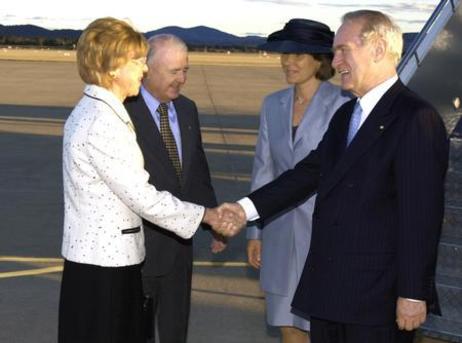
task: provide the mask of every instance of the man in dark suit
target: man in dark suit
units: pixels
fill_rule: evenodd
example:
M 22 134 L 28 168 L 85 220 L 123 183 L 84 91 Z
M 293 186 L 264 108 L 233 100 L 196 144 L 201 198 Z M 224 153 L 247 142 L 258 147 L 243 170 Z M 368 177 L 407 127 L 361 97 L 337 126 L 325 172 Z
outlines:
M 224 204 L 223 208 L 234 209 L 237 216 L 243 219 L 266 219 L 317 192 L 310 249 L 292 305 L 297 313 L 311 318 L 311 337 L 313 343 L 381 343 L 412 342 L 415 329 L 425 321 L 427 310 L 438 311 L 434 279 L 437 248 L 443 215 L 444 180 L 448 161 L 448 142 L 443 122 L 434 108 L 403 85 L 397 77 L 396 68 L 402 49 L 402 32 L 387 16 L 379 12 L 363 10 L 346 14 L 334 40 L 334 56 L 333 65 L 340 75 L 342 88 L 350 91 L 358 97 L 340 107 L 334 116 L 319 146 L 293 169 L 286 172 L 273 182 L 252 193 L 237 204 Z M 229 235 L 238 233 L 230 230 Z
M 150 182 L 159 190 L 166 190 L 183 200 L 211 207 L 216 206 L 216 198 L 212 187 L 208 165 L 202 144 L 199 119 L 195 103 L 184 96 L 180 95 L 180 91 L 186 80 L 188 68 L 188 54 L 186 45 L 176 36 L 163 34 L 152 37 L 149 41 L 149 50 L 147 60 L 149 70 L 143 81 L 139 96 L 126 100 L 125 105 L 134 125 L 138 143 L 145 159 L 145 168 L 150 174 Z M 192 266 L 192 239 L 185 240 L 145 220 L 144 227 L 146 250 L 146 257 L 143 269 L 143 284 L 145 293 L 152 297 L 154 312 L 153 321 L 157 323 L 158 335 L 161 343 L 186 342 L 190 305 Z M 214 238 L 212 244 L 212 252 L 224 250 L 224 243 Z

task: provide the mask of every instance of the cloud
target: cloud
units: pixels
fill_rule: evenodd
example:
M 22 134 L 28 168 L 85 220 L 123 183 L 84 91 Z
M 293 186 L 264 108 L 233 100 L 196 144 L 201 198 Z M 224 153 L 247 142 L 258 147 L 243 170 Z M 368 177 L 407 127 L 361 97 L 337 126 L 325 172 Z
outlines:
M 319 6 L 340 8 L 339 7 L 355 9 L 353 8 L 365 8 L 372 9 L 381 10 L 385 12 L 398 12 L 407 11 L 416 12 L 414 11 L 423 12 L 432 12 L 436 6 L 433 4 L 424 4 L 416 2 L 412 2 L 408 3 L 402 2 L 383 4 L 377 4 L 379 3 L 363 5 L 353 2 L 349 3 L 341 2 L 322 2 L 318 3 Z
M 405 23 L 411 25 L 417 25 L 419 26 L 425 24 L 427 20 L 425 19 L 399 19 L 396 21 L 403 23 Z
M 0 22 L 1 20 L 3 25 L 8 24 L 9 19 L 10 20 L 14 20 L 18 17 L 16 15 L 10 14 L 6 14 L 4 15 L 0 15 Z M 7 23 L 4 23 L 5 22 Z
M 247 36 L 254 36 L 265 37 L 268 35 L 262 32 L 246 32 L 242 35 Z
M 300 6 L 311 6 L 310 4 L 306 4 L 308 3 L 304 0 L 244 0 L 248 2 L 252 2 L 257 3 L 257 2 L 266 3 L 270 3 L 278 5 Z

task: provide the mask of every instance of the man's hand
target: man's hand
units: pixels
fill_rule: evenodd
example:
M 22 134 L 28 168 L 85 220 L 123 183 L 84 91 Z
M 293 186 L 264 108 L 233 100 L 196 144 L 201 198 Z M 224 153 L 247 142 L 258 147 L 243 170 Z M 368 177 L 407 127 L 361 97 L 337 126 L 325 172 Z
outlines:
M 234 215 L 232 214 L 227 216 L 227 221 L 223 220 L 223 213 L 218 211 L 217 208 L 205 208 L 204 216 L 202 222 L 206 223 L 218 234 L 225 235 L 225 233 L 232 229 L 234 225 L 230 218 Z
M 228 204 L 226 203 L 216 208 L 206 208 L 202 221 L 207 224 L 211 226 L 214 231 L 224 236 L 229 237 L 236 235 L 242 228 L 246 224 L 245 213 L 240 205 L 236 204 Z
M 217 209 L 220 214 L 222 221 L 223 226 L 226 226 L 226 232 L 223 232 L 223 235 L 230 237 L 237 235 L 247 224 L 247 220 L 245 212 L 241 205 L 237 203 L 222 203 Z
M 212 239 L 210 247 L 211 247 L 211 252 L 215 254 L 221 252 L 226 249 L 227 245 L 227 238 L 224 236 L 215 232 L 216 231 L 211 231 L 212 233 Z
M 410 331 L 418 328 L 425 321 L 427 312 L 426 303 L 425 301 L 418 301 L 418 302 L 399 297 L 397 301 L 396 316 L 396 320 L 398 327 L 402 330 L 406 330 Z
M 247 245 L 247 249 L 248 263 L 253 267 L 257 269 L 261 268 L 261 254 L 262 244 L 261 240 L 257 239 L 249 239 Z

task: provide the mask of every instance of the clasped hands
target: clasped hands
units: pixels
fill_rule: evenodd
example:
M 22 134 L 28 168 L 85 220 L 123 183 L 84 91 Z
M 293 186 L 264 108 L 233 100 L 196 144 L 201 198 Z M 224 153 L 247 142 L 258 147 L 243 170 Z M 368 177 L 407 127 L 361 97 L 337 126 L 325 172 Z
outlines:
M 211 226 L 213 230 L 222 235 L 226 237 L 230 237 L 234 236 L 239 233 L 246 224 L 247 220 L 245 213 L 241 205 L 237 203 L 224 203 L 219 206 L 215 208 L 206 208 L 204 213 L 203 222 Z

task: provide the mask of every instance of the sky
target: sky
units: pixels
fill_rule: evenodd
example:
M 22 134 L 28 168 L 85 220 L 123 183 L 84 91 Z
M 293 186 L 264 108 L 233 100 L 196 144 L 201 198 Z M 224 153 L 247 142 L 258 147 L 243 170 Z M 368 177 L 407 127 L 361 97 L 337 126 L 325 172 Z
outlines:
M 334 31 L 339 27 L 342 14 L 349 11 L 366 8 L 383 11 L 395 19 L 404 32 L 419 31 L 440 0 L 321 0 L 317 1 L 305 0 L 142 0 L 129 1 L 125 0 L 86 0 L 70 1 L 42 0 L 38 1 L 22 0 L 5 0 L 0 3 L 0 24 L 5 25 L 34 24 L 49 29 L 83 29 L 94 19 L 105 16 L 110 16 L 130 21 L 139 31 L 146 32 L 168 26 L 178 26 L 186 28 L 203 25 L 239 36 L 255 35 L 266 36 L 272 32 L 281 29 L 290 18 L 305 18 L 322 21 L 330 26 Z

